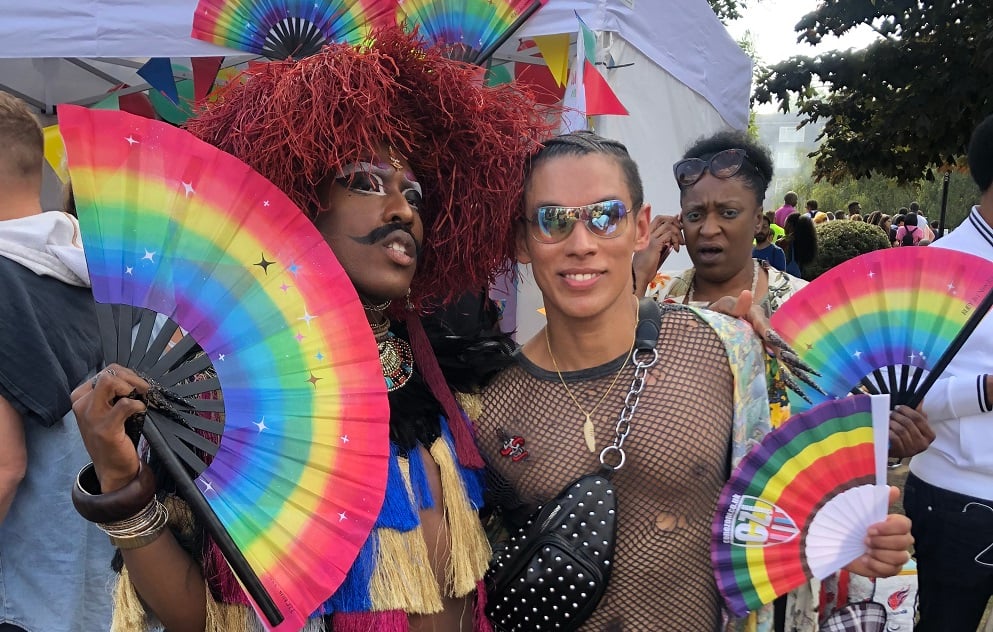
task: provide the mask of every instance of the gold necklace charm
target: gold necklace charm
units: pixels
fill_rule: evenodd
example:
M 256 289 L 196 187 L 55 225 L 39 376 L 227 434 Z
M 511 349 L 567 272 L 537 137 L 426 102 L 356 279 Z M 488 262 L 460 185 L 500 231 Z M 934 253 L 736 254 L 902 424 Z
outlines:
M 592 417 L 613 389 L 625 367 L 633 351 L 635 340 L 633 336 L 631 347 L 626 355 L 608 388 L 590 411 L 586 411 L 580 404 L 578 400 L 569 388 L 565 381 L 552 351 L 548 334 L 548 329 L 546 324 L 545 333 L 546 346 L 556 372 L 562 385 L 573 402 L 585 418 L 582 430 L 584 440 L 588 449 L 592 453 L 596 453 L 596 446 L 595 427 Z

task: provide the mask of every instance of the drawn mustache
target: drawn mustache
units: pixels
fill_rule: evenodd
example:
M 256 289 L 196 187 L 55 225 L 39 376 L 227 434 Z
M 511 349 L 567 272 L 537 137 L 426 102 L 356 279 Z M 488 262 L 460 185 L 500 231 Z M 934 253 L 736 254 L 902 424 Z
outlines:
M 402 231 L 408 234 L 415 244 L 415 254 L 419 259 L 422 249 L 422 244 L 416 238 L 408 226 L 397 223 L 377 227 L 364 236 L 359 237 L 351 236 L 350 238 L 358 243 L 366 245 L 373 245 L 382 241 L 387 238 L 396 231 Z

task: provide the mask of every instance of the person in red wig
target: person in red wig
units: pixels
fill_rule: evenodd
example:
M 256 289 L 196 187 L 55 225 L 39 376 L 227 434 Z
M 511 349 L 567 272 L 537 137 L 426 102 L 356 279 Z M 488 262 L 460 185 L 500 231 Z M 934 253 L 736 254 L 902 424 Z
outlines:
M 423 48 L 413 36 L 391 29 L 378 32 L 368 46 L 331 45 L 306 60 L 268 63 L 249 70 L 186 125 L 192 134 L 244 161 L 283 190 L 322 232 L 359 294 L 377 342 L 390 403 L 391 466 L 406 475 L 390 478 L 383 513 L 341 588 L 310 618 L 307 630 L 489 630 L 477 597 L 491 552 L 476 512 L 481 505 L 480 459 L 463 410 L 486 377 L 505 365 L 513 345 L 501 335 L 445 337 L 445 351 L 432 352 L 433 332 L 445 333 L 440 319 L 420 318 L 469 292 L 484 288 L 513 258 L 515 246 L 511 224 L 522 194 L 524 165 L 548 127 L 529 96 L 510 86 L 483 87 L 475 69 Z M 160 476 L 157 495 L 172 508 L 169 529 L 154 523 L 136 525 L 132 540 L 121 547 L 123 567 L 117 591 L 114 630 L 144 630 L 158 620 L 169 630 L 254 631 L 260 625 L 243 592 L 207 536 Z M 101 488 L 92 502 L 108 504 L 121 489 L 136 480 L 140 458 L 125 435 L 124 420 L 145 408 L 139 400 L 119 397 L 149 387 L 138 375 L 114 365 L 74 392 L 74 409 Z M 115 520 L 131 519 L 142 508 L 134 507 L 115 516 Z

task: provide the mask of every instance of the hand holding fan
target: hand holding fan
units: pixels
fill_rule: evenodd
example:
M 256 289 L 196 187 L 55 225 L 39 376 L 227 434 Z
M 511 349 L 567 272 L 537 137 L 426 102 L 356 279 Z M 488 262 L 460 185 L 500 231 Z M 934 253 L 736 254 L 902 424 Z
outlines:
M 337 589 L 375 522 L 384 495 L 388 458 L 388 404 L 376 346 L 356 292 L 320 234 L 282 192 L 238 160 L 169 125 L 119 112 L 62 106 L 59 114 L 94 296 L 101 305 L 101 329 L 108 361 L 126 365 L 160 385 L 173 405 L 157 406 L 150 401 L 142 433 L 177 483 L 179 491 L 215 539 L 265 620 L 282 630 L 300 630 L 309 615 Z M 192 398 L 219 390 L 221 399 Z M 177 326 L 183 337 L 169 350 Z
M 417 27 L 419 31 L 431 44 L 444 46 L 448 57 L 481 65 L 532 15 L 544 4 L 544 0 L 396 0 L 398 5 L 397 22 L 405 22 L 409 28 Z
M 870 252 L 834 267 L 794 295 L 772 316 L 771 324 L 780 334 L 821 377 L 816 380 L 827 396 L 805 385 L 802 389 L 814 404 L 859 390 L 891 394 L 891 405 L 906 404 L 914 408 L 993 304 L 993 263 L 979 257 L 936 247 L 901 247 Z M 806 410 L 806 402 L 790 397 L 795 411 Z
M 712 530 L 712 561 L 718 585 L 735 617 L 748 613 L 803 584 L 810 577 L 824 578 L 865 553 L 864 539 L 869 526 L 885 519 L 888 500 L 885 465 L 888 436 L 888 397 L 860 395 L 824 403 L 796 416 L 764 438 L 739 464 L 722 492 Z
M 325 45 L 332 42 L 346 42 L 354 45 L 363 42 L 375 27 L 391 23 L 397 0 L 200 0 L 194 13 L 192 37 L 215 44 L 266 56 L 271 59 L 303 58 L 315 54 Z

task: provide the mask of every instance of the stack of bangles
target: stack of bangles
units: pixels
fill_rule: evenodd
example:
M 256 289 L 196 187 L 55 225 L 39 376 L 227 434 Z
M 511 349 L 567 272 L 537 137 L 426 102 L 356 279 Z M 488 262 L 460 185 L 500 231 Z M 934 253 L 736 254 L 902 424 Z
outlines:
M 78 513 L 87 520 L 94 523 L 109 536 L 112 545 L 123 550 L 132 550 L 148 545 L 157 539 L 166 528 L 169 516 L 167 508 L 155 498 L 155 483 L 153 474 L 140 459 L 138 472 L 133 480 L 120 489 L 102 494 L 93 464 L 89 464 L 80 470 L 72 491 L 72 501 Z

